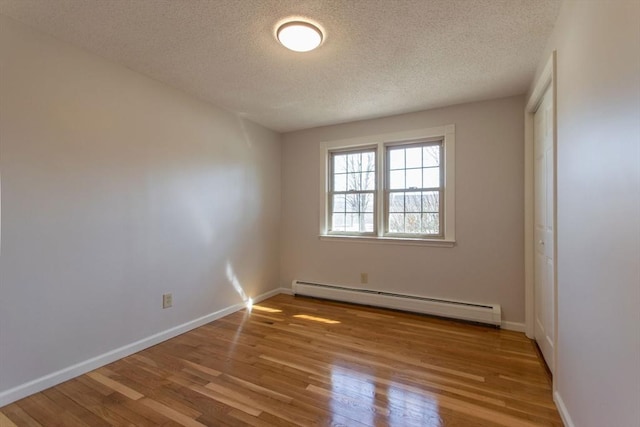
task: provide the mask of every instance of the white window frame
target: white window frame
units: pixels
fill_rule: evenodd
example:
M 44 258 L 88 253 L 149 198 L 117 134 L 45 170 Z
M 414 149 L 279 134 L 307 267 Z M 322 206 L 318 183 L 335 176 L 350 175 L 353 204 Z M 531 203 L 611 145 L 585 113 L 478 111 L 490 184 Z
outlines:
M 360 153 L 373 151 L 376 160 L 375 167 L 378 167 L 377 157 L 378 155 L 377 146 L 368 145 L 356 148 L 339 149 L 335 150 L 328 150 L 327 157 L 329 171 L 327 177 L 329 181 L 327 187 L 327 212 L 330 217 L 327 222 L 327 234 L 335 235 L 356 236 L 364 236 L 375 237 L 378 233 L 377 228 L 379 221 L 377 220 L 378 210 L 378 206 L 377 199 L 379 196 L 377 177 L 378 172 L 376 168 L 375 173 L 375 186 L 374 190 L 360 190 L 355 193 L 372 193 L 374 202 L 374 230 L 370 232 L 350 232 L 329 230 L 329 222 L 331 221 L 333 205 L 331 197 L 337 193 L 350 194 L 348 190 L 341 192 L 332 191 L 331 188 L 334 184 L 333 167 L 332 162 L 333 156 L 345 153 Z
M 390 151 L 396 148 L 406 149 L 415 146 L 437 145 L 440 147 L 439 166 L 439 186 L 436 188 L 411 188 L 391 189 L 391 168 L 388 166 L 384 172 L 385 176 L 384 201 L 384 210 L 383 214 L 385 215 L 384 224 L 385 228 L 384 233 L 384 237 L 398 237 L 430 239 L 440 239 L 444 238 L 444 226 L 445 221 L 444 214 L 444 174 L 446 170 L 446 166 L 444 162 L 444 137 L 438 137 L 415 141 L 392 143 L 384 144 L 386 161 L 390 160 Z M 439 192 L 439 204 L 442 208 L 439 209 L 439 233 L 436 235 L 408 233 L 393 233 L 388 229 L 391 212 L 389 202 L 392 193 L 399 193 L 432 191 L 434 190 Z
M 386 243 L 408 245 L 423 245 L 452 247 L 455 243 L 455 124 L 443 126 L 346 139 L 321 142 L 320 147 L 320 186 L 319 235 L 321 240 L 336 240 L 360 242 Z M 444 165 L 444 197 L 443 233 L 442 237 L 402 236 L 385 235 L 386 210 L 385 205 L 386 156 L 387 146 L 419 142 L 442 138 Z M 331 216 L 328 210 L 330 205 L 328 199 L 330 180 L 330 166 L 331 152 L 339 150 L 369 148 L 376 145 L 376 187 L 375 234 L 366 236 L 357 234 L 329 233 L 329 221 Z

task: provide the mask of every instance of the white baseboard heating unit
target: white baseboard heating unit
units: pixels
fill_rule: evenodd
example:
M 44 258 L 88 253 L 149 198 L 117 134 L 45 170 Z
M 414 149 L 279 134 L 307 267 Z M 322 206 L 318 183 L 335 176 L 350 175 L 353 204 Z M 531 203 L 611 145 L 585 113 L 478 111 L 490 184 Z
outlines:
M 316 283 L 294 280 L 292 285 L 293 294 L 332 300 L 387 308 L 431 315 L 487 324 L 500 327 L 501 323 L 501 308 L 499 304 L 490 305 L 439 299 L 357 288 L 351 288 L 342 286 Z

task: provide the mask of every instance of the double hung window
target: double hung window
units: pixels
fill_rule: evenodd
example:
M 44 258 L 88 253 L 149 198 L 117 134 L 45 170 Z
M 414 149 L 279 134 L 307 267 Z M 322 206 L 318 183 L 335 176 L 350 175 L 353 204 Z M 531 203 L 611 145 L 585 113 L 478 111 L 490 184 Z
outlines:
M 336 233 L 359 234 L 375 233 L 376 195 L 376 148 L 331 152 L 330 167 L 330 176 L 331 180 L 329 195 L 331 218 L 331 231 Z
M 416 237 L 416 236 L 438 238 L 442 237 L 441 225 L 443 221 L 442 201 L 444 194 L 443 187 L 442 140 L 425 142 L 387 146 L 386 151 L 387 160 L 386 164 L 385 209 L 385 233 L 389 235 Z
M 323 160 L 321 171 L 322 188 L 321 201 L 321 235 L 327 237 L 356 237 L 386 240 L 404 240 L 453 243 L 455 237 L 454 220 L 455 193 L 454 188 L 454 126 L 438 128 L 343 141 L 323 143 L 321 153 Z

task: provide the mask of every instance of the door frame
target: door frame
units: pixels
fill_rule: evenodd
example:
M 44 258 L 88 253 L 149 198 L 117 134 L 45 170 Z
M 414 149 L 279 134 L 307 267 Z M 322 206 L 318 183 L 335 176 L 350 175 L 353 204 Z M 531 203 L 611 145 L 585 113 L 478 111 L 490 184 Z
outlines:
M 557 352 L 558 333 L 557 264 L 557 171 L 557 54 L 554 50 L 537 80 L 525 107 L 524 116 L 524 126 L 525 130 L 524 145 L 524 234 L 525 245 L 524 250 L 525 284 L 525 333 L 530 339 L 534 339 L 535 293 L 534 286 L 534 259 L 535 255 L 534 220 L 534 115 L 540 104 L 547 88 L 551 87 L 553 115 L 553 132 L 552 139 L 554 159 L 553 166 L 553 174 L 554 178 L 553 187 L 553 218 L 554 224 L 553 243 L 554 265 L 553 290 L 554 305 L 553 316 L 554 324 L 553 341 L 554 378 L 558 371 Z M 554 381 L 553 387 L 555 392 L 556 385 Z

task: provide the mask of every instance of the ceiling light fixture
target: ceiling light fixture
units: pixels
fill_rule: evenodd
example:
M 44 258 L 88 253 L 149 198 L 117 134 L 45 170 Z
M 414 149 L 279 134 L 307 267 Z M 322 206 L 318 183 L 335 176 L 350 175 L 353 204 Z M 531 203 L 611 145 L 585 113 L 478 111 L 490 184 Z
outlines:
M 277 31 L 277 38 L 282 45 L 291 50 L 298 52 L 305 52 L 310 51 L 316 48 L 322 43 L 323 35 L 320 29 L 314 25 L 306 22 L 298 21 L 293 21 L 282 24 Z

